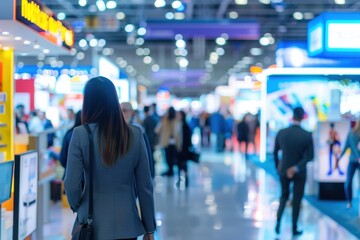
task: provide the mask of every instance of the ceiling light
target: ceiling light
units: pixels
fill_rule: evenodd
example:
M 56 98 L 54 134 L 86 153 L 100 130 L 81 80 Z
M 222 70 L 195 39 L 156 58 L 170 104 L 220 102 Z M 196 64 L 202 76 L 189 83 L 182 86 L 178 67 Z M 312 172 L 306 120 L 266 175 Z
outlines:
M 185 48 L 186 46 L 186 42 L 182 39 L 180 39 L 176 41 L 176 47 L 181 48 Z
M 104 1 L 102 0 L 97 0 L 96 3 L 96 5 L 99 11 L 101 12 L 106 10 L 106 5 Z
M 247 5 L 248 4 L 248 0 L 235 0 L 235 3 L 238 5 Z
M 71 56 L 75 56 L 77 52 L 76 48 L 72 48 L 70 51 Z
M 10 33 L 6 31 L 2 32 L 2 35 L 9 35 Z
M 163 0 L 156 0 L 154 4 L 155 7 L 160 8 L 165 7 L 166 6 L 166 2 Z
M 64 20 L 66 18 L 66 14 L 63 12 L 61 12 L 57 14 L 58 21 L 59 20 Z
M 216 43 L 219 45 L 225 45 L 226 43 L 226 42 L 225 38 L 221 37 L 217 37 L 219 38 L 216 38 Z
M 181 68 L 185 68 L 189 65 L 189 61 L 185 58 L 181 58 L 179 61 L 179 65 Z
M 219 55 L 215 52 L 211 52 L 210 56 L 210 60 L 211 58 L 218 59 L 219 57 Z
M 87 5 L 87 0 L 79 0 L 78 3 L 81 7 L 83 7 Z
M 221 36 L 223 38 L 226 40 L 230 39 L 229 38 L 229 35 L 226 33 L 222 33 Z
M 102 52 L 103 55 L 106 56 L 112 55 L 114 51 L 112 48 L 104 48 Z
M 220 56 L 224 55 L 225 54 L 225 50 L 223 48 L 219 47 L 217 48 L 216 49 L 216 53 Z
M 31 43 L 31 42 L 27 40 L 26 39 L 23 43 L 26 45 L 32 44 Z
M 260 48 L 251 48 L 250 50 L 250 54 L 254 56 L 260 56 L 262 53 L 262 49 Z
M 104 39 L 99 39 L 97 45 L 99 47 L 104 47 L 106 44 L 106 40 Z
M 81 39 L 79 42 L 79 46 L 82 48 L 86 47 L 87 45 L 87 41 L 85 39 Z
M 133 66 L 132 65 L 128 65 L 126 68 L 127 73 L 128 72 L 131 72 L 135 70 Z
M 185 19 L 185 14 L 182 12 L 177 12 L 174 14 L 174 18 L 177 20 L 181 20 Z
M 116 14 L 116 18 L 119 20 L 121 20 L 125 19 L 126 16 L 124 12 L 119 12 Z
M 139 57 L 140 56 L 144 55 L 144 51 L 143 48 L 140 48 L 136 49 L 136 53 Z
M 13 39 L 17 41 L 22 40 L 22 38 L 17 36 L 18 37 L 16 37 Z
M 36 44 L 32 47 L 35 49 L 39 49 L 40 47 L 40 45 L 38 44 Z
M 90 40 L 89 45 L 92 47 L 96 47 L 98 43 L 97 39 L 94 38 Z
M 269 38 L 265 37 L 261 37 L 259 40 L 259 42 L 262 46 L 266 46 L 270 44 L 270 42 Z
M 125 27 L 125 31 L 129 33 L 135 30 L 135 26 L 132 24 L 127 24 Z
M 170 12 L 168 12 L 165 14 L 165 18 L 169 20 L 175 19 L 174 18 L 174 13 Z
M 149 55 L 150 53 L 150 49 L 148 48 L 144 48 L 143 51 L 144 51 L 144 55 Z
M 183 36 L 180 34 L 176 34 L 175 36 L 175 40 L 183 39 Z
M 260 3 L 266 4 L 270 4 L 271 2 L 271 0 L 259 0 Z
M 143 58 L 143 62 L 146 64 L 150 64 L 152 62 L 152 58 L 150 56 L 146 56 Z
M 141 36 L 145 35 L 147 31 L 146 28 L 142 27 L 138 29 L 137 33 L 140 37 Z
M 306 12 L 305 14 L 304 12 L 304 18 L 308 20 L 315 18 L 314 17 L 314 13 L 310 12 Z
M 157 72 L 161 69 L 160 68 L 158 64 L 154 64 L 154 66 L 153 64 L 151 68 L 153 72 Z
M 83 60 L 85 58 L 85 54 L 83 52 L 79 52 L 78 54 L 77 52 L 76 58 L 79 60 Z
M 293 18 L 297 20 L 302 20 L 304 16 L 303 15 L 301 12 L 294 12 L 293 14 Z
M 334 0 L 335 4 L 337 4 L 342 5 L 346 3 L 346 1 L 344 0 Z
M 49 49 L 45 49 L 44 48 L 43 53 L 46 54 L 50 53 L 50 50 Z
M 143 38 L 137 38 L 135 42 L 135 44 L 140 46 L 144 44 L 144 42 L 145 42 Z
M 238 13 L 236 11 L 233 11 L 229 12 L 229 17 L 232 19 L 237 19 L 238 17 Z
M 214 58 L 213 58 L 209 60 L 211 64 L 215 65 L 216 64 L 218 63 L 218 59 Z
M 127 65 L 127 61 L 123 60 L 121 61 L 120 61 L 119 65 L 121 68 L 125 68 Z
M 173 2 L 172 5 L 173 8 L 176 9 L 180 8 L 182 6 L 182 2 L 178 0 L 177 0 Z
M 112 0 L 111 0 L 106 3 L 106 7 L 109 9 L 114 9 L 118 6 L 117 5 L 116 1 Z

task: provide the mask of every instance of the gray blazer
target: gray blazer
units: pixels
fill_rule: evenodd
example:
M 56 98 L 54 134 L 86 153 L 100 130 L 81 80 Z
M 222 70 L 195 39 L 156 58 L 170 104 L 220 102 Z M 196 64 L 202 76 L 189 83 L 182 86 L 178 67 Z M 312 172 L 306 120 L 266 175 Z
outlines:
M 148 157 L 141 129 L 134 126 L 130 126 L 131 138 L 131 142 L 129 150 L 127 154 L 119 159 L 114 166 L 106 167 L 102 164 L 100 153 L 98 136 L 99 136 L 98 128 L 96 124 L 90 124 L 94 139 L 94 153 L 95 151 L 93 170 L 93 203 L 94 207 L 93 212 L 93 223 L 95 236 L 95 240 L 130 238 L 136 237 L 148 232 L 154 232 L 156 228 L 152 180 L 150 174 Z M 89 189 L 87 183 L 89 175 L 88 169 L 89 149 L 88 135 L 84 126 L 80 126 L 74 129 L 68 152 L 68 162 L 66 174 L 64 182 L 65 190 L 70 205 L 73 211 L 77 212 L 77 217 L 74 226 L 74 230 L 79 223 L 85 223 L 87 218 L 88 212 Z M 141 214 L 139 215 L 136 203 L 136 196 L 139 200 Z M 85 175 L 85 186 L 83 181 Z

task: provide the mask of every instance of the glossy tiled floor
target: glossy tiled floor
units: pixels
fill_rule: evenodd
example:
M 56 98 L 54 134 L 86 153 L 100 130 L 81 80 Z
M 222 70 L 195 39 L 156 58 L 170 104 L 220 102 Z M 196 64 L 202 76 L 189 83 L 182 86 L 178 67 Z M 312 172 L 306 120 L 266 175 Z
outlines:
M 155 177 L 155 191 L 158 231 L 155 239 L 164 240 L 261 240 L 276 239 L 274 232 L 275 216 L 278 203 L 279 190 L 279 184 L 262 170 L 245 161 L 240 153 L 223 153 L 203 152 L 200 165 L 190 164 L 190 187 L 186 190 L 182 183 L 180 189 L 175 186 L 176 178 Z M 348 240 L 357 239 L 333 221 L 320 213 L 304 201 L 299 225 L 305 230 L 304 234 L 296 239 L 313 240 Z M 46 239 L 69 239 L 72 223 L 74 216 L 69 209 L 61 210 L 60 205 L 56 204 L 52 206 L 52 222 L 45 227 Z M 287 208 L 283 218 L 282 233 L 279 239 L 292 239 L 291 230 L 291 208 Z

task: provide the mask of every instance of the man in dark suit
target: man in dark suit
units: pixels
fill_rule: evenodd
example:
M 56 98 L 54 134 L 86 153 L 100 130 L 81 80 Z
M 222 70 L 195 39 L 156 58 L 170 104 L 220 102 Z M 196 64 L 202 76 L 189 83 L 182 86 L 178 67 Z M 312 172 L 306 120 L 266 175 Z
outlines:
M 294 236 L 301 235 L 303 231 L 299 231 L 297 227 L 297 222 L 299 217 L 301 201 L 303 197 L 306 178 L 306 166 L 307 162 L 312 160 L 314 156 L 314 151 L 312 135 L 311 133 L 301 128 L 300 124 L 304 116 L 304 110 L 300 107 L 296 107 L 293 111 L 293 123 L 290 127 L 280 130 L 276 136 L 274 152 L 274 156 L 276 168 L 280 177 L 281 187 L 282 192 L 281 194 L 280 203 L 277 214 L 277 222 L 275 230 L 278 235 L 280 232 L 280 225 L 281 217 L 285 208 L 290 192 L 290 183 L 293 182 L 293 198 L 292 202 L 293 210 L 292 214 L 293 234 Z M 282 156 L 279 160 L 279 151 L 282 151 Z

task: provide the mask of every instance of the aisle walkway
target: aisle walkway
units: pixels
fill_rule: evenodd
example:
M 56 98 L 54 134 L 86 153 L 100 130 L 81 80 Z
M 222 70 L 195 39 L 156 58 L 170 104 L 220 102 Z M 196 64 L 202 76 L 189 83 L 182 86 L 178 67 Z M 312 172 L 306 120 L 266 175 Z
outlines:
M 181 185 L 179 190 L 175 185 L 176 178 L 169 178 L 155 177 L 155 190 L 158 231 L 156 235 L 156 240 L 262 240 L 275 239 L 274 228 L 276 211 L 278 203 L 279 185 L 272 177 L 245 160 L 240 153 L 219 153 L 206 152 L 202 154 L 202 163 L 198 165 L 190 164 L 191 178 L 190 186 L 187 190 Z M 357 239 L 329 218 L 325 216 L 304 201 L 299 225 L 305 230 L 303 236 L 296 238 L 307 240 L 350 240 Z M 53 210 L 52 224 L 46 226 L 46 236 L 53 236 L 47 239 L 60 239 L 60 235 L 67 236 L 62 239 L 69 239 L 70 227 L 73 216 L 70 210 L 59 211 L 59 205 L 54 205 Z M 291 212 L 290 208 L 285 211 L 282 227 L 282 240 L 291 239 Z

